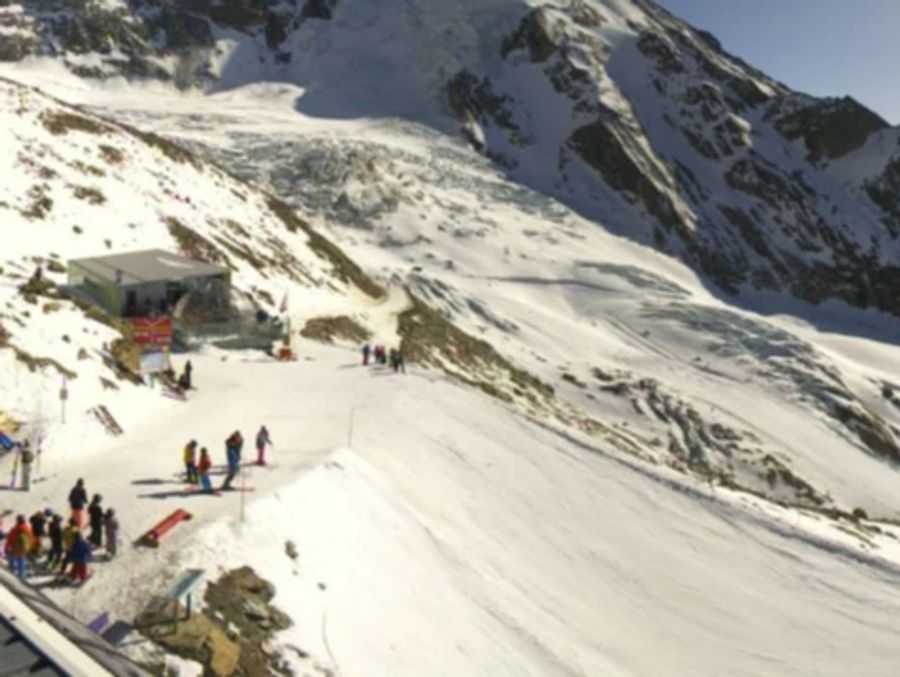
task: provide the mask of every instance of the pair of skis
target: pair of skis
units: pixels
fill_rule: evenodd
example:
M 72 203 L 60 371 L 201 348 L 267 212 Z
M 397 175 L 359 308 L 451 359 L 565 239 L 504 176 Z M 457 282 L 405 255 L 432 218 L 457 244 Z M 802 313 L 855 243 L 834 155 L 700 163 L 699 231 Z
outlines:
M 220 497 L 225 493 L 246 493 L 254 491 L 255 487 L 243 487 L 215 488 L 211 491 L 206 491 L 199 487 L 191 489 L 191 493 L 194 493 L 204 495 L 210 495 Z

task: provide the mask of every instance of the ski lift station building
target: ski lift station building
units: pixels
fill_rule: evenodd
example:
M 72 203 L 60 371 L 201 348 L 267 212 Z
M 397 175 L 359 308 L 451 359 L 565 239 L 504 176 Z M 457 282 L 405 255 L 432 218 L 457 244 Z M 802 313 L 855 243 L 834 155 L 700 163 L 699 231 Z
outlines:
M 68 264 L 68 285 L 84 293 L 114 316 L 128 317 L 172 314 L 179 301 L 192 292 L 207 294 L 214 288 L 218 295 L 228 294 L 230 286 L 230 270 L 223 266 L 191 259 L 159 249 L 152 249 L 126 253 L 70 260 Z

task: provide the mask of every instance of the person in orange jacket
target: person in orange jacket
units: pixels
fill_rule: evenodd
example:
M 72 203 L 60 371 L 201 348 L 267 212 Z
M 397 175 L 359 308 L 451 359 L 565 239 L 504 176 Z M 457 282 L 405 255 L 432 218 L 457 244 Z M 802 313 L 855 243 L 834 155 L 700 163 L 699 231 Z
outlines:
M 6 553 L 10 569 L 18 578 L 25 580 L 27 574 L 26 569 L 26 557 L 31 547 L 32 537 L 31 530 L 25 516 L 21 514 L 17 516 L 15 526 L 8 532 L 5 544 Z
M 207 450 L 204 446 L 200 451 L 200 457 L 198 467 L 199 481 L 202 491 L 206 493 L 212 493 L 213 489 L 210 481 L 209 473 L 212 467 L 212 463 Z

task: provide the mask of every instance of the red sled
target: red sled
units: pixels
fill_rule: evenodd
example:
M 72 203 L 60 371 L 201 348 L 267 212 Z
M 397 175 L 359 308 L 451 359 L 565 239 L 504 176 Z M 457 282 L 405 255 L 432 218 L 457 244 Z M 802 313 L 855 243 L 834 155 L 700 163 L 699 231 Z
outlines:
M 138 545 L 142 545 L 150 547 L 158 547 L 160 539 L 182 521 L 186 521 L 192 519 L 192 515 L 183 509 L 177 509 L 161 521 L 138 540 Z

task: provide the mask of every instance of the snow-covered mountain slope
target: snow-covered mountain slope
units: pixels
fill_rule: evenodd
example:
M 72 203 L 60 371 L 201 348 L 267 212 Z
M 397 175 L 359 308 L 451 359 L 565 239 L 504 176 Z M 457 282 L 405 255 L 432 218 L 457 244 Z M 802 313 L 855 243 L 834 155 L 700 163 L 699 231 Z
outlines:
M 121 77 L 169 81 L 179 86 L 220 91 L 255 82 L 280 81 L 301 86 L 297 109 L 320 118 L 399 117 L 462 135 L 504 167 L 513 179 L 557 199 L 620 234 L 678 256 L 727 292 L 751 289 L 784 290 L 814 304 L 835 296 L 860 307 L 874 306 L 896 314 L 900 229 L 898 132 L 851 99 L 818 100 L 795 92 L 724 52 L 713 36 L 693 29 L 647 0 L 462 0 L 451 3 L 434 0 L 366 0 L 160 3 L 148 1 L 113 3 L 67 2 L 13 4 L 5 10 L 0 52 L 8 61 L 50 57 L 81 76 L 103 81 Z
M 291 199 L 307 213 L 319 212 L 315 223 L 384 280 L 405 285 L 464 330 L 494 346 L 510 362 L 552 388 L 575 428 L 593 427 L 633 453 L 789 503 L 850 512 L 857 508 L 886 519 L 896 515 L 895 495 L 900 479 L 892 469 L 899 457 L 900 414 L 892 393 L 899 381 L 888 346 L 853 340 L 831 342 L 831 331 L 888 341 L 893 323 L 873 312 L 851 311 L 840 303 L 817 309 L 773 295 L 752 297 L 766 316 L 739 309 L 710 294 L 694 272 L 670 258 L 602 230 L 557 201 L 516 184 L 472 150 L 425 127 L 396 122 L 333 121 L 298 115 L 293 109 L 294 89 L 272 87 L 202 98 L 158 94 L 156 107 L 126 90 L 95 91 L 64 79 L 57 88 L 98 107 L 115 106 L 118 115 L 178 138 L 241 175 Z M 792 411 L 783 426 L 771 427 L 772 413 Z M 478 379 L 478 370 L 455 369 L 459 376 Z
M 29 493 L 4 497 L 16 509 L 58 504 L 76 474 L 118 511 L 127 540 L 178 506 L 192 511 L 194 520 L 171 531 L 157 551 L 124 548 L 117 560 L 93 564 L 94 576 L 82 590 L 50 589 L 57 599 L 86 621 L 103 611 L 125 619 L 187 567 L 203 567 L 213 579 L 220 569 L 250 564 L 277 585 L 276 602 L 297 624 L 280 637 L 309 656 L 287 651 L 297 674 L 436 675 L 592 675 L 719 674 L 888 675 L 896 663 L 896 544 L 886 533 L 861 540 L 818 517 L 772 507 L 726 489 L 699 486 L 668 469 L 628 460 L 604 445 L 595 447 L 561 429 L 525 420 L 504 404 L 417 367 L 404 377 L 358 367 L 355 350 L 300 343 L 301 363 L 282 364 L 213 351 L 194 358 L 199 388 L 187 405 L 166 412 L 165 427 L 147 417 L 125 437 L 45 459 L 54 474 Z M 273 434 L 272 468 L 246 467 L 244 483 L 253 488 L 242 523 L 240 496 L 204 497 L 186 492 L 178 477 L 179 446 L 192 436 L 218 452 L 223 430 L 251 430 L 264 421 Z M 234 396 L 252 383 L 253 399 Z M 296 560 L 284 551 L 288 540 L 297 546 Z
M 68 107 L 34 90 L 7 80 L 0 82 L 0 173 L 0 216 L 4 233 L 0 294 L 2 298 L 2 369 L 9 389 L 2 409 L 38 428 L 57 411 L 60 383 L 67 383 L 80 422 L 82 410 L 130 397 L 145 398 L 123 370 L 130 354 L 127 330 L 116 320 L 88 307 L 59 288 L 66 283 L 66 261 L 75 258 L 158 247 L 226 265 L 231 270 L 238 303 L 248 309 L 261 308 L 276 314 L 284 295 L 303 296 L 306 316 L 362 311 L 382 293 L 371 279 L 277 199 L 259 191 L 159 137 Z M 46 272 L 38 284 L 30 277 L 40 265 Z
M 192 16 L 213 32 L 213 46 L 172 48 L 159 33 L 142 47 L 173 74 L 199 73 L 208 90 L 177 91 L 170 82 L 79 79 L 59 59 L 106 67 L 123 53 L 119 37 L 106 55 L 63 47 L 55 29 L 33 44 L 55 55 L 3 66 L 2 73 L 83 106 L 74 111 L 23 88 L 4 85 L 31 108 L 3 108 L 4 140 L 14 181 L 0 213 L 37 236 L 16 241 L 11 282 L 23 282 L 37 256 L 89 254 L 107 246 L 179 246 L 165 217 L 173 215 L 231 262 L 240 291 L 264 290 L 275 302 L 290 288 L 295 326 L 322 314 L 350 314 L 387 343 L 403 341 L 414 372 L 405 380 L 355 367 L 356 353 L 300 343 L 301 363 L 281 366 L 214 350 L 196 360 L 200 389 L 185 406 L 122 383 L 114 398 L 127 437 L 112 441 L 74 423 L 49 428 L 48 477 L 34 494 L 10 497 L 16 509 L 58 500 L 80 474 L 140 527 L 187 501 L 197 519 L 156 556 L 128 550 L 119 566 L 100 568 L 92 595 L 54 593 L 86 619 L 106 608 L 125 619 L 183 567 L 252 563 L 275 580 L 297 627 L 282 638 L 312 653 L 312 662 L 351 674 L 888 674 L 897 660 L 891 589 L 897 585 L 900 410 L 896 317 L 831 299 L 817 306 L 748 283 L 736 300 L 709 283 L 709 252 L 731 252 L 721 271 L 730 276 L 743 254 L 805 298 L 821 299 L 795 285 L 834 251 L 855 261 L 854 246 L 878 235 L 894 182 L 895 134 L 850 104 L 825 104 L 801 97 L 716 50 L 715 43 L 644 2 L 556 2 L 538 13 L 521 0 L 456 3 L 342 0 L 294 17 L 273 61 L 257 8 L 243 27 L 201 17 L 239 3 L 192 3 Z M 237 499 L 198 499 L 175 486 L 180 446 L 193 436 L 214 449 L 234 425 L 247 431 L 270 425 L 279 469 L 254 471 L 246 525 L 239 525 Z M 378 302 L 357 290 L 344 265 L 309 253 L 310 235 L 285 229 L 285 211 L 267 195 L 209 164 L 203 158 L 291 203 L 313 225 L 392 292 Z M 802 249 L 798 233 L 826 209 L 820 192 L 855 226 L 842 240 L 821 229 L 822 252 Z M 40 397 L 30 374 L 16 391 L 28 416 L 56 405 L 57 374 L 50 369 Z M 733 207 L 758 225 L 768 255 L 733 237 Z M 31 27 L 78 20 L 90 1 L 51 16 L 24 5 Z M 879 256 L 854 269 L 874 291 L 891 252 L 883 236 Z M 127 24 L 173 3 L 105 3 Z M 17 342 L 33 347 L 30 331 L 59 329 L 32 313 L 19 313 Z M 101 131 L 55 127 L 45 109 L 89 118 Z M 582 154 L 569 138 L 586 124 L 604 152 Z M 306 274 L 250 265 L 288 252 Z M 128 172 L 102 163 L 103 144 L 124 150 Z M 859 303 L 834 273 L 820 289 Z M 103 193 L 107 209 L 75 196 L 81 185 Z M 74 331 L 94 326 L 62 301 Z M 116 334 L 100 328 L 90 347 L 99 352 Z M 283 554 L 287 538 L 302 551 L 299 566 Z M 831 145 L 849 114 L 852 137 Z M 94 392 L 73 393 L 84 409 L 97 400 Z M 698 179 L 695 193 L 685 188 L 685 167 Z M 287 11 L 291 3 L 242 4 Z M 703 134 L 719 158 L 703 157 Z M 98 359 L 90 377 L 107 373 Z

